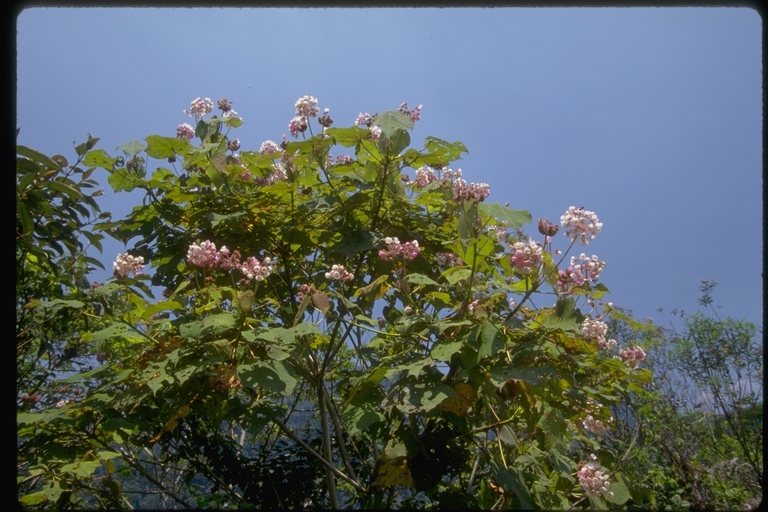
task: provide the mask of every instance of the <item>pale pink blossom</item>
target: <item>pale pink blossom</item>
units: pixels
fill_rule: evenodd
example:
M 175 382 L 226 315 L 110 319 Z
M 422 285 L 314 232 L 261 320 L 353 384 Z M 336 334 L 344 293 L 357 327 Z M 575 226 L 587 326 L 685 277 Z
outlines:
M 599 464 L 595 455 L 591 454 L 590 461 L 580 461 L 578 464 L 578 476 L 580 483 L 588 495 L 595 497 L 602 495 L 609 498 L 613 497 L 613 493 L 609 489 L 609 476 Z
M 190 264 L 206 268 L 213 268 L 219 263 L 219 253 L 217 252 L 215 244 L 207 240 L 197 244 L 191 244 L 188 249 L 187 260 Z
M 417 188 L 424 188 L 429 184 L 438 180 L 434 170 L 426 166 L 424 166 L 416 170 L 416 177 L 414 183 Z
M 602 229 L 602 225 L 594 212 L 586 210 L 582 207 L 578 209 L 572 206 L 561 217 L 561 224 L 564 229 L 564 234 L 572 240 L 579 240 L 582 245 L 586 245 L 596 237 Z
M 195 137 L 195 131 L 193 127 L 186 123 L 178 125 L 176 132 L 177 138 L 183 139 L 181 138 L 191 139 Z
M 375 141 L 376 140 L 378 140 L 382 132 L 380 127 L 376 126 L 372 126 L 369 130 L 371 135 L 371 139 Z
M 276 143 L 271 140 L 267 140 L 261 144 L 261 146 L 259 150 L 259 154 L 273 154 L 279 151 L 279 147 Z
M 274 263 L 271 258 L 266 257 L 260 262 L 254 257 L 249 257 L 240 267 L 240 271 L 249 279 L 253 279 L 257 281 L 262 281 L 272 273 Z
M 312 96 L 305 95 L 301 98 L 299 98 L 295 104 L 296 114 L 298 116 L 305 117 L 315 117 L 319 113 L 319 109 L 317 106 L 318 100 Z
M 344 266 L 340 265 L 333 265 L 330 271 L 325 273 L 325 278 L 331 280 L 348 281 L 354 279 L 354 275 L 346 270 Z
M 292 119 L 289 123 L 289 131 L 294 138 L 297 138 L 300 132 L 304 132 L 307 128 L 306 118 L 299 116 Z
M 142 256 L 135 257 L 126 253 L 117 254 L 116 260 L 113 264 L 113 268 L 114 276 L 120 279 L 125 278 L 132 272 L 135 276 L 143 272 L 144 260 Z
M 634 368 L 643 360 L 645 359 L 646 355 L 645 351 L 641 347 L 637 346 L 632 348 L 624 349 L 619 352 L 619 356 L 624 359 L 626 364 L 631 367 Z
M 183 111 L 191 117 L 201 117 L 208 113 L 212 111 L 213 105 L 212 101 L 208 98 L 202 99 L 199 97 L 191 102 L 191 106 L 189 110 Z
M 510 248 L 513 252 L 510 257 L 510 260 L 517 270 L 524 274 L 530 274 L 532 270 L 540 265 L 542 260 L 542 248 L 535 242 L 531 240 L 527 243 L 518 241 Z
M 480 183 L 478 184 L 472 183 L 468 186 L 466 181 L 461 178 L 457 178 L 453 183 L 452 187 L 453 191 L 453 200 L 458 202 L 459 201 L 468 200 L 476 202 L 482 202 L 490 195 L 490 186 L 486 183 Z
M 418 241 L 415 240 L 401 244 L 398 238 L 394 237 L 387 237 L 385 240 L 386 248 L 379 251 L 379 257 L 386 261 L 392 260 L 398 258 L 402 258 L 406 260 L 413 260 L 419 255 L 420 249 L 418 245 Z

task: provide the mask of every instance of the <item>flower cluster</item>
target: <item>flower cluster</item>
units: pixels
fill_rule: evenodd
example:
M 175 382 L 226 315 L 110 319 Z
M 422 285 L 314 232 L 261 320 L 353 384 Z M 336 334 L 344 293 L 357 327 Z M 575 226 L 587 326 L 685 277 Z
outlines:
M 330 271 L 325 273 L 325 278 L 331 280 L 348 281 L 353 279 L 354 275 L 346 270 L 344 266 L 340 265 L 333 265 Z
M 364 113 L 360 113 L 354 123 L 358 126 L 363 126 L 370 127 L 372 123 L 373 119 L 373 115 L 372 117 L 369 113 L 362 114 Z
M 603 495 L 609 498 L 613 497 L 613 493 L 608 490 L 609 481 L 609 477 L 602 469 L 598 463 L 595 454 L 590 454 L 590 461 L 580 461 L 578 464 L 578 476 L 580 483 L 587 493 L 587 494 L 595 497 Z
M 319 112 L 319 107 L 317 107 L 318 100 L 312 96 L 306 95 L 296 101 L 295 106 L 297 116 L 305 117 L 316 117 Z
M 127 277 L 131 272 L 135 275 L 140 274 L 143 270 L 144 259 L 140 256 L 136 257 L 130 255 L 126 253 L 117 254 L 116 260 L 113 265 L 114 276 L 121 279 Z
M 511 264 L 514 264 L 518 271 L 524 274 L 530 274 L 534 268 L 541 264 L 542 258 L 542 249 L 535 241 L 530 241 L 526 244 L 525 242 L 517 242 L 509 248 L 514 252 L 510 257 Z
M 382 132 L 381 128 L 378 126 L 373 126 L 369 128 L 369 130 L 371 135 L 371 139 L 375 141 L 379 139 Z
M 279 151 L 279 147 L 276 143 L 271 140 L 266 140 L 268 141 L 263 142 L 259 150 L 259 154 L 273 154 Z
M 287 175 L 285 170 L 283 166 L 278 163 L 272 164 L 272 173 L 266 178 L 262 177 L 258 177 L 254 178 L 255 183 L 260 186 L 267 186 L 287 179 Z
M 538 229 L 539 233 L 548 237 L 554 236 L 559 230 L 559 226 L 551 222 L 548 217 L 546 220 L 539 218 L 538 221 Z
M 464 262 L 457 256 L 451 253 L 438 253 L 436 256 L 437 264 L 443 266 L 443 265 L 451 267 L 454 266 L 459 266 L 464 265 Z
M 318 122 L 324 129 L 330 127 L 333 123 L 333 119 L 330 117 L 328 108 L 325 108 L 322 116 L 318 118 Z
M 260 282 L 272 273 L 275 262 L 272 258 L 266 257 L 261 262 L 254 257 L 249 257 L 245 262 L 240 261 L 241 256 L 238 250 L 230 251 L 226 246 L 222 246 L 218 252 L 214 243 L 207 240 L 199 243 L 190 245 L 187 254 L 187 261 L 192 265 L 207 268 L 213 268 L 217 266 L 224 270 L 236 269 L 243 273 L 248 279 L 254 279 Z
M 617 344 L 615 339 L 606 340 L 605 338 L 608 328 L 607 324 L 598 320 L 593 320 L 590 318 L 586 318 L 582 326 L 582 335 L 586 338 L 595 341 L 597 344 L 599 349 L 605 349 L 609 350 L 615 348 Z
M 257 281 L 262 281 L 272 273 L 274 264 L 271 258 L 265 257 L 261 262 L 251 255 L 240 267 L 240 271 L 249 279 L 253 279 Z
M 605 265 L 605 261 L 599 261 L 597 255 L 592 255 L 591 259 L 582 252 L 579 257 L 571 257 L 570 266 L 565 269 L 559 271 L 557 283 L 561 292 L 566 293 L 572 288 L 584 285 L 587 281 L 596 282 Z
M 180 139 L 184 138 L 191 139 L 195 137 L 195 131 L 193 127 L 186 123 L 178 125 L 176 132 L 176 137 Z
M 239 139 L 235 139 L 227 141 L 227 149 L 231 151 L 235 152 L 239 150 L 241 146 Z
M 583 246 L 590 242 L 589 241 L 594 240 L 596 236 L 602 230 L 602 224 L 595 213 L 584 209 L 583 207 L 577 209 L 571 205 L 565 214 L 561 216 L 561 224 L 564 229 L 564 234 L 572 240 L 579 240 Z
M 641 361 L 645 359 L 646 355 L 645 351 L 639 346 L 634 348 L 624 349 L 619 352 L 620 357 L 625 360 L 625 362 L 629 367 L 635 368 Z
M 417 169 L 416 173 L 416 177 L 414 183 L 417 188 L 424 188 L 429 184 L 436 181 L 438 179 L 433 169 L 426 166 L 422 166 L 421 168 Z
M 418 245 L 418 241 L 415 240 L 401 244 L 398 238 L 394 237 L 385 238 L 386 249 L 381 249 L 378 254 L 380 258 L 386 261 L 401 257 L 407 260 L 413 260 L 419 255 L 420 249 Z
M 584 427 L 587 431 L 597 435 L 601 435 L 610 429 L 605 422 L 596 419 L 591 415 L 587 415 L 586 419 L 582 422 Z
M 509 232 L 507 231 L 508 223 L 507 221 L 496 219 L 496 224 L 488 227 L 488 231 L 495 239 L 502 243 L 506 241 L 509 236 Z
M 400 105 L 398 111 L 402 112 L 411 117 L 412 121 L 416 122 L 416 121 L 420 120 L 420 111 L 422 107 L 421 103 L 413 109 L 408 109 L 408 104 L 405 102 Z
M 208 113 L 212 111 L 213 107 L 212 101 L 208 98 L 202 99 L 199 97 L 191 102 L 191 106 L 189 110 L 183 111 L 191 117 L 201 117 Z
M 206 268 L 214 268 L 219 262 L 220 256 L 216 248 L 215 244 L 207 240 L 197 244 L 190 244 L 187 255 L 187 260 L 190 264 Z
M 465 180 L 461 178 L 457 178 L 453 183 L 453 187 L 454 201 L 470 200 L 476 202 L 482 202 L 490 195 L 490 186 L 486 183 L 482 183 L 478 184 L 472 183 L 468 186 Z
M 291 134 L 294 138 L 297 138 L 300 132 L 304 132 L 308 126 L 305 117 L 297 116 L 292 119 L 289 123 L 288 129 Z
M 347 155 L 338 155 L 336 158 L 335 163 L 344 165 L 352 163 L 354 160 L 351 156 Z

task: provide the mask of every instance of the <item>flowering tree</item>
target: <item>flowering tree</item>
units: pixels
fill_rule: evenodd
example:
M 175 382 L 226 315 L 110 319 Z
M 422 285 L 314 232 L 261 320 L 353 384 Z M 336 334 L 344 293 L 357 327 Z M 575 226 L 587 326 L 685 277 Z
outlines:
M 568 256 L 574 247 L 590 244 L 603 228 L 595 212 L 569 207 L 557 224 L 539 218 L 537 236 L 522 233 L 532 215 L 488 200 L 489 185 L 465 181 L 462 171 L 450 167 L 466 149 L 462 144 L 427 136 L 423 149 L 412 149 L 409 131 L 421 117 L 421 106 L 359 116 L 352 127 L 338 128 L 313 96 L 300 98 L 281 142 L 265 141 L 258 151 L 240 151 L 240 141 L 229 134 L 243 123 L 226 98 L 216 102 L 221 115 L 212 115 L 213 101 L 197 98 L 186 112 L 195 123 L 178 125 L 175 137 L 155 135 L 121 146 L 122 157 L 89 147 L 83 154 L 88 165 L 105 168 L 114 191 L 144 190 L 145 199 L 123 220 L 100 223 L 100 231 L 131 245 L 113 263 L 114 278 L 102 285 L 78 289 L 78 299 L 58 306 L 93 319 L 67 333 L 92 359 L 92 368 L 68 373 L 65 385 L 83 390 L 75 399 L 37 404 L 19 395 L 19 497 L 26 505 L 125 505 L 129 485 L 159 493 L 167 506 L 356 507 L 606 508 L 606 501 L 620 505 L 630 499 L 621 474 L 611 470 L 619 455 L 601 446 L 601 435 L 612 427 L 609 405 L 651 379 L 640 363 L 643 351 L 627 347 L 617 355 L 603 319 L 614 311 L 600 300 L 608 289 L 598 280 L 605 264 L 595 255 Z M 27 304 L 33 310 L 52 306 L 48 300 Z M 164 297 L 156 301 L 151 290 L 160 288 Z M 554 249 L 560 231 L 564 250 Z

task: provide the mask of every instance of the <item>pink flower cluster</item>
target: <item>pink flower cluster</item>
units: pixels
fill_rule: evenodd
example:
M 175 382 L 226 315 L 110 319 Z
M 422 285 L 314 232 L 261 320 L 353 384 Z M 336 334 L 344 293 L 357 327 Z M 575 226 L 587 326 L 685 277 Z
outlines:
M 419 255 L 420 249 L 418 245 L 418 241 L 415 240 L 401 244 L 398 238 L 394 237 L 385 238 L 386 249 L 381 249 L 378 254 L 380 258 L 386 261 L 392 260 L 401 257 L 406 260 L 413 260 Z
M 572 287 L 576 287 L 584 285 L 587 281 L 596 282 L 605 265 L 605 261 L 599 261 L 597 255 L 593 255 L 590 259 L 582 252 L 579 257 L 571 257 L 570 266 L 564 270 L 560 270 L 558 274 L 559 275 L 557 283 L 562 293 L 568 293 Z
M 187 260 L 190 264 L 206 268 L 214 268 L 219 262 L 219 253 L 216 249 L 216 245 L 211 242 L 206 240 L 199 244 L 190 244 L 187 255 Z
M 524 274 L 530 274 L 534 268 L 541 264 L 542 258 L 542 248 L 535 242 L 531 240 L 527 244 L 524 242 L 517 242 L 510 248 L 513 252 L 510 257 L 511 264 L 514 264 L 518 271 Z
M 346 270 L 344 266 L 340 265 L 333 265 L 330 271 L 325 273 L 326 279 L 333 280 L 348 281 L 353 279 L 354 275 Z
M 490 186 L 486 183 L 482 183 L 478 184 L 472 183 L 468 186 L 465 180 L 461 178 L 457 178 L 453 183 L 453 187 L 454 201 L 470 200 L 476 202 L 482 202 L 490 195 Z
M 370 127 L 371 124 L 373 120 L 373 116 L 372 116 L 368 113 L 362 114 L 364 113 L 360 113 L 354 123 L 358 126 L 363 126 Z
M 609 482 L 609 477 L 602 469 L 598 463 L 595 454 L 590 454 L 590 461 L 580 461 L 578 464 L 578 476 L 580 483 L 587 493 L 587 494 L 595 497 L 603 495 L 609 498 L 613 497 L 613 493 L 608 490 Z
M 600 349 L 610 349 L 615 348 L 617 344 L 615 339 L 606 340 L 605 337 L 609 328 L 604 322 L 587 318 L 584 322 L 582 328 L 582 335 L 586 338 L 595 341 Z
M 297 116 L 292 119 L 289 123 L 288 129 L 291 134 L 294 138 L 297 138 L 300 132 L 304 132 L 308 127 L 307 122 L 305 117 Z
M 125 278 L 132 272 L 135 276 L 143 272 L 144 260 L 142 256 L 135 257 L 125 253 L 117 254 L 116 260 L 113 264 L 113 270 L 114 276 L 120 279 Z
M 417 188 L 424 188 L 429 184 L 434 182 L 438 180 L 434 170 L 426 166 L 424 166 L 416 170 L 416 177 L 414 183 Z
M 436 258 L 438 265 L 444 266 L 443 265 L 451 267 L 464 265 L 464 262 L 457 256 L 451 253 L 437 253 Z
M 375 141 L 379 139 L 382 132 L 381 128 L 378 126 L 373 126 L 369 128 L 369 130 L 371 135 L 371 139 Z
M 224 245 L 218 252 L 214 243 L 207 240 L 196 244 L 191 244 L 188 249 L 187 260 L 191 265 L 207 268 L 215 268 L 217 265 L 224 270 L 236 269 L 243 273 L 248 279 L 253 279 L 257 281 L 262 281 L 272 273 L 275 262 L 270 257 L 265 257 L 261 262 L 256 258 L 252 256 L 241 263 L 239 250 L 231 251 Z
M 191 117 L 201 117 L 208 113 L 212 111 L 213 107 L 212 101 L 208 98 L 202 99 L 199 97 L 191 102 L 191 106 L 189 110 L 183 111 Z
M 225 113 L 232 111 L 232 102 L 231 102 L 225 97 L 224 97 L 217 101 L 217 105 L 220 110 Z
M 578 209 L 572 206 L 561 217 L 561 224 L 564 229 L 564 234 L 572 240 L 579 240 L 583 246 L 595 239 L 596 235 L 601 231 L 602 225 L 594 212 L 588 211 L 582 207 Z
M 273 154 L 279 151 L 279 146 L 274 142 L 270 140 L 266 140 L 268 141 L 263 142 L 259 150 L 259 154 Z
M 584 427 L 587 431 L 597 435 L 601 435 L 608 431 L 609 427 L 605 422 L 595 419 L 591 414 L 587 415 L 586 419 L 582 422 Z
M 182 139 L 182 138 L 191 139 L 195 137 L 195 131 L 193 127 L 186 123 L 178 125 L 176 132 L 177 138 Z
M 287 179 L 287 175 L 283 166 L 278 163 L 272 164 L 272 173 L 267 178 L 259 177 L 254 178 L 255 184 L 262 186 L 267 186 Z
M 297 116 L 305 117 L 316 117 L 319 112 L 319 107 L 317 107 L 318 100 L 312 96 L 306 95 L 296 101 L 295 106 Z
M 625 362 L 629 367 L 635 368 L 641 361 L 645 359 L 646 354 L 642 348 L 638 346 L 639 347 L 628 348 L 630 349 L 624 349 L 619 352 L 620 357 L 625 360 Z

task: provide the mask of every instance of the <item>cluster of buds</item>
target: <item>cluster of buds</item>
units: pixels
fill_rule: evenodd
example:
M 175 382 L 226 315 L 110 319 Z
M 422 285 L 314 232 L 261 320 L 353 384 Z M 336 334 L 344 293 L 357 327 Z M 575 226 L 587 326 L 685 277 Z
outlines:
M 426 166 L 422 166 L 421 168 L 417 169 L 414 184 L 417 188 L 424 188 L 429 184 L 434 182 L 438 180 L 434 170 Z
M 275 261 L 266 256 L 261 262 L 254 257 L 250 257 L 242 263 L 240 260 L 241 256 L 238 250 L 230 251 L 226 246 L 222 246 L 218 252 L 214 243 L 207 240 L 196 244 L 190 245 L 187 255 L 187 261 L 192 265 L 207 268 L 213 268 L 218 266 L 224 270 L 236 269 L 243 273 L 248 279 L 253 279 L 257 281 L 262 281 L 272 273 Z
M 176 137 L 180 139 L 191 139 L 195 137 L 195 131 L 193 127 L 187 123 L 179 124 L 176 131 Z
M 200 96 L 191 102 L 191 106 L 189 110 L 184 110 L 184 113 L 186 113 L 191 117 L 201 118 L 206 114 L 211 112 L 213 108 L 213 104 L 210 98 L 201 99 Z
M 556 235 L 559 230 L 559 225 L 552 223 L 549 219 L 543 220 L 540 217 L 538 220 L 538 231 L 543 235 L 550 237 Z
M 451 267 L 465 265 L 462 259 L 452 253 L 437 253 L 436 258 L 438 265 Z
M 239 139 L 234 139 L 232 140 L 228 140 L 227 143 L 227 149 L 231 151 L 235 152 L 239 150 L 241 146 Z
M 238 113 L 232 109 L 232 103 L 225 97 L 217 101 L 217 105 L 219 109 L 223 112 L 222 116 L 225 118 L 236 117 Z
M 297 292 L 296 297 L 299 302 L 302 302 L 307 295 L 311 295 L 317 291 L 315 287 L 306 284 L 302 284 Z
M 412 121 L 416 122 L 416 121 L 420 120 L 420 112 L 422 108 L 421 104 L 417 106 L 413 109 L 408 109 L 408 104 L 405 102 L 400 105 L 398 110 L 403 113 L 411 117 Z
M 645 359 L 646 355 L 645 351 L 641 347 L 636 347 L 631 348 L 627 349 L 624 349 L 619 352 L 619 356 L 624 360 L 626 364 L 632 368 L 635 368 L 641 361 Z
M 577 209 L 571 205 L 564 215 L 561 216 L 561 225 L 563 226 L 565 235 L 574 241 L 578 239 L 583 246 L 595 239 L 603 227 L 595 213 L 584 209 L 583 207 Z
M 387 247 L 385 249 L 381 249 L 378 254 L 381 259 L 386 261 L 401 257 L 406 260 L 413 260 L 419 255 L 420 249 L 418 245 L 418 241 L 415 240 L 401 244 L 398 238 L 388 237 L 384 240 Z
M 510 256 L 510 260 L 517 270 L 524 274 L 530 274 L 534 268 L 540 266 L 542 259 L 542 249 L 539 244 L 530 240 L 527 244 L 524 242 L 517 242 L 509 248 L 513 252 Z
M 322 116 L 318 118 L 318 120 L 319 124 L 325 128 L 326 128 L 330 127 L 333 123 L 333 119 L 330 117 L 328 108 L 325 108 Z
M 589 495 L 595 497 L 603 495 L 609 498 L 613 497 L 613 493 L 608 490 L 609 482 L 609 476 L 606 474 L 598 463 L 595 454 L 590 454 L 590 461 L 580 461 L 578 464 L 578 471 L 577 475 L 582 486 Z
M 346 270 L 344 266 L 340 265 L 333 265 L 330 271 L 325 273 L 325 278 L 331 280 L 348 281 L 354 279 L 354 275 Z
M 131 273 L 138 276 L 143 270 L 144 264 L 144 260 L 142 256 L 135 257 L 125 253 L 117 254 L 116 260 L 113 264 L 113 270 L 114 276 L 120 279 L 126 278 Z
M 572 287 L 576 287 L 584 285 L 587 281 L 596 282 L 605 265 L 605 261 L 599 261 L 597 255 L 592 255 L 591 259 L 582 252 L 579 257 L 571 257 L 570 266 L 565 269 L 559 271 L 557 284 L 561 292 L 568 293 Z
M 468 186 L 465 180 L 461 178 L 457 178 L 453 183 L 453 200 L 457 202 L 467 200 L 478 202 L 484 201 L 490 195 L 490 186 L 486 183 L 480 183 L 478 184 L 472 183 Z

